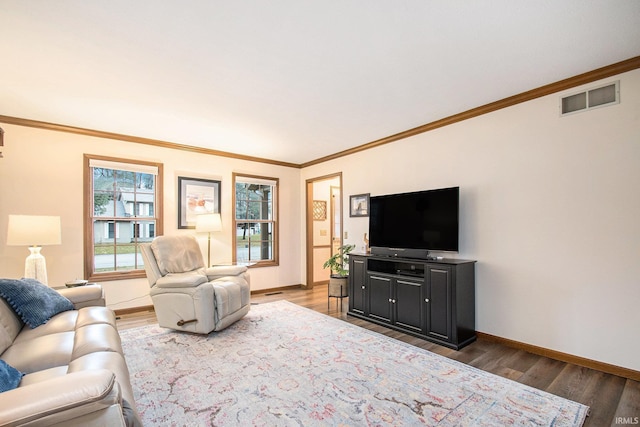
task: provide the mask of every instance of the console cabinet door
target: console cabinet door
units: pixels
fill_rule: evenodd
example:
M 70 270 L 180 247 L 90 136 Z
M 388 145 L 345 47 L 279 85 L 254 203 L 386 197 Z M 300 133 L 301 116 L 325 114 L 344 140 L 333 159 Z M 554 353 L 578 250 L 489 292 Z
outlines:
M 423 295 L 424 281 L 418 281 L 402 279 L 395 279 L 395 297 L 393 300 L 395 325 L 403 327 L 417 333 L 424 333 L 423 322 L 423 306 L 424 308 Z
M 367 287 L 366 278 L 365 258 L 350 256 L 350 271 L 349 275 L 350 279 L 350 295 L 349 299 L 350 309 L 352 312 L 365 315 L 366 310 L 366 285 Z
M 438 265 L 428 265 L 426 274 L 427 278 L 426 296 L 424 298 L 426 310 L 426 335 L 444 341 L 452 341 L 452 272 L 450 267 Z
M 370 317 L 386 322 L 391 323 L 392 309 L 392 279 L 385 277 L 370 274 L 368 279 L 369 313 Z

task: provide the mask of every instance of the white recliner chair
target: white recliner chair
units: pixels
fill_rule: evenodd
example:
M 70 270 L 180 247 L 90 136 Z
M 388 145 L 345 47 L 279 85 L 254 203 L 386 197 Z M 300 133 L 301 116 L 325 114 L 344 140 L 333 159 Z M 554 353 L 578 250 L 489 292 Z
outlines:
M 148 280 L 151 287 L 150 294 L 160 326 L 177 330 L 203 334 L 222 330 L 246 315 L 250 309 L 250 293 L 249 274 L 246 266 L 227 266 L 205 267 L 203 257 L 195 237 L 188 235 L 182 236 L 158 236 L 149 244 L 140 245 Z

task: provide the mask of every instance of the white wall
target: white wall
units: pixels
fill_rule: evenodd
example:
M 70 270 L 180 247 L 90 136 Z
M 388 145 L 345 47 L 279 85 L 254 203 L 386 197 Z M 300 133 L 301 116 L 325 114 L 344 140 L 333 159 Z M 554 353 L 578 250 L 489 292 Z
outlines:
M 459 258 L 476 259 L 477 330 L 494 335 L 640 371 L 640 341 L 637 337 L 640 326 L 640 69 L 601 82 L 621 80 L 621 104 L 560 118 L 557 99 L 563 94 L 555 94 L 400 141 L 303 169 L 302 179 L 343 171 L 343 201 L 347 207 L 349 195 L 367 193 L 374 195 L 455 186 L 461 188 L 460 245 Z M 346 243 L 362 244 L 362 237 L 368 226 L 368 218 L 351 218 L 345 213 Z M 597 82 L 584 87 L 598 86 Z
M 255 290 L 300 284 L 301 243 L 296 231 L 301 227 L 300 196 L 298 188 L 301 173 L 298 169 L 125 142 L 2 124 L 5 134 L 4 158 L 0 159 L 0 277 L 22 277 L 28 249 L 24 247 L 5 246 L 8 214 L 60 215 L 62 224 L 62 246 L 46 246 L 41 250 L 47 261 L 49 285 L 61 285 L 70 280 L 84 277 L 83 266 L 83 153 L 159 162 L 164 163 L 164 235 L 191 234 L 195 230 L 177 230 L 177 176 L 216 178 L 222 181 L 221 208 L 224 230 L 212 236 L 212 263 L 231 261 L 232 171 L 280 178 L 279 215 L 280 265 L 276 267 L 255 268 L 251 270 L 251 288 Z M 149 288 L 146 278 L 122 281 L 103 282 L 109 307 L 116 309 L 150 305 Z M 202 234 L 199 238 L 205 258 L 207 249 L 206 236 Z

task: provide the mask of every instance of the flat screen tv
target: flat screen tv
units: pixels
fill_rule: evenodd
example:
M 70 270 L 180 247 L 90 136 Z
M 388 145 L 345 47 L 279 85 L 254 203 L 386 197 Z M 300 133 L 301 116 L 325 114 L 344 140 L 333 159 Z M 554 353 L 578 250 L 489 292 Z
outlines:
M 369 242 L 372 253 L 382 255 L 416 258 L 429 258 L 429 251 L 436 251 L 457 252 L 459 233 L 458 223 L 459 213 L 459 187 L 446 188 L 406 193 L 376 196 L 370 197 Z

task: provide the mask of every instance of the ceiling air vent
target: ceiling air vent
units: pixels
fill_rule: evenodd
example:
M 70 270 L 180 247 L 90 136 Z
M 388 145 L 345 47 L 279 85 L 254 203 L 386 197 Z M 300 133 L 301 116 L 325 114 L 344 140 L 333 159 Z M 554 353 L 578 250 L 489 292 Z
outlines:
M 619 81 L 602 86 L 590 89 L 586 91 L 564 97 L 560 101 L 560 108 L 562 116 L 595 108 L 617 104 L 620 102 Z

